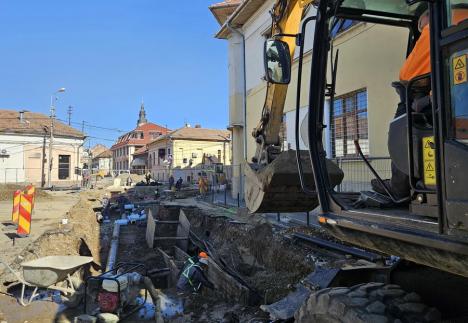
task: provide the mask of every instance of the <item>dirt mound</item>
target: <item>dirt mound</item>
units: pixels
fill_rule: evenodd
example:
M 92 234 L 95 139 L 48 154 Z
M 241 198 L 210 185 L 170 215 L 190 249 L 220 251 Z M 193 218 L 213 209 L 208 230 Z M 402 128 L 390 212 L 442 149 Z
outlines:
M 30 260 L 36 259 L 42 257 L 56 255 L 74 255 L 93 256 L 95 263 L 100 264 L 101 260 L 100 255 L 100 237 L 103 233 L 100 229 L 99 225 L 96 221 L 92 201 L 90 201 L 90 195 L 96 195 L 96 193 L 88 192 L 82 192 L 79 201 L 70 211 L 68 215 L 68 225 L 61 225 L 57 228 L 46 232 L 24 249 L 18 257 L 17 256 L 10 266 L 15 270 L 19 272 L 21 263 Z M 0 272 L 0 281 L 1 285 L 0 289 L 3 288 L 3 283 L 16 280 L 9 274 Z
M 307 251 L 295 245 L 281 234 L 275 231 L 269 223 L 257 224 L 234 224 L 223 218 L 211 218 L 203 215 L 201 211 L 188 211 L 188 215 L 193 229 L 200 238 L 210 241 L 219 257 L 231 268 L 235 271 L 253 288 L 262 296 L 267 303 L 277 301 L 289 293 L 294 285 L 302 278 L 314 270 L 313 265 L 308 259 Z
M 24 190 L 26 186 L 27 185 L 9 184 L 0 184 L 0 201 L 12 200 L 13 194 L 16 190 Z M 36 197 L 39 199 L 46 199 L 50 198 L 50 196 L 47 192 L 37 189 L 36 192 Z
M 145 176 L 143 175 L 131 174 L 125 173 L 127 174 L 122 174 L 117 177 L 117 178 L 121 179 L 121 183 L 124 184 L 125 184 L 128 178 L 129 177 L 130 177 L 133 183 L 137 183 L 143 181 L 145 181 Z

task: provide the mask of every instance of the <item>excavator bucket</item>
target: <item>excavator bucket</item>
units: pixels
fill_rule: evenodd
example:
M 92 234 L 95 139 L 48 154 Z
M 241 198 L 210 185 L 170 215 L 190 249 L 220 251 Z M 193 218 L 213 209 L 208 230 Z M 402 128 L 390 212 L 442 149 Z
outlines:
M 245 170 L 245 195 L 246 205 L 251 213 L 297 212 L 302 212 L 311 211 L 319 205 L 317 194 L 311 195 L 304 193 L 301 186 L 299 177 L 295 151 L 290 150 L 281 153 L 272 163 L 258 171 L 253 169 L 250 165 L 246 165 Z M 313 175 L 310 161 L 307 151 L 301 151 L 301 156 L 305 181 L 306 185 L 311 189 L 315 188 Z M 327 160 L 327 167 L 330 183 L 334 187 L 342 182 L 344 175 L 340 168 L 330 160 Z

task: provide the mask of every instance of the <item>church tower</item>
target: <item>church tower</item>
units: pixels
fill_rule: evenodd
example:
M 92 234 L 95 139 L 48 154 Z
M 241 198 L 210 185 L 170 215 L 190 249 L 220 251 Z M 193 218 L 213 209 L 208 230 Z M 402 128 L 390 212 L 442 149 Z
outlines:
M 146 118 L 146 114 L 143 101 L 142 101 L 139 114 L 139 118 L 137 122 L 137 127 L 138 127 L 142 125 L 147 123 L 148 122 Z

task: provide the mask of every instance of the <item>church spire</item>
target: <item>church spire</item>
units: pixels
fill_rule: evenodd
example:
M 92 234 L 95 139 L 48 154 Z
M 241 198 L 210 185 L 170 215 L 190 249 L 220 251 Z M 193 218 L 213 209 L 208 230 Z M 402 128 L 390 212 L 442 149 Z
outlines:
M 137 126 L 140 126 L 146 123 L 147 123 L 145 108 L 144 107 L 144 103 L 142 99 L 139 115 L 139 118 L 137 124 Z

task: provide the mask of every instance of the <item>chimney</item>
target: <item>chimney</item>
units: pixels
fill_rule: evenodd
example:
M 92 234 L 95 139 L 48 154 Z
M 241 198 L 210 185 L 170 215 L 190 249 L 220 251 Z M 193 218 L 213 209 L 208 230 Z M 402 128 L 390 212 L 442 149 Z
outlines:
M 201 125 L 200 124 L 196 124 L 195 127 L 196 128 L 201 128 Z

